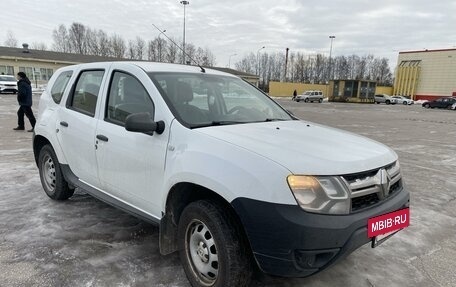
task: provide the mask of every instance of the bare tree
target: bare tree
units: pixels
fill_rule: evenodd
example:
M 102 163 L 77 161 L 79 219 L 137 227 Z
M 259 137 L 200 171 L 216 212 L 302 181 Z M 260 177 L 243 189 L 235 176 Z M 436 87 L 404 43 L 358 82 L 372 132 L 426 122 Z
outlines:
M 135 54 L 135 59 L 142 60 L 144 59 L 144 52 L 146 45 L 146 43 L 141 37 L 137 36 L 134 44 Z
M 53 30 L 53 36 L 52 34 L 53 42 L 52 48 L 54 51 L 61 52 L 70 52 L 69 37 L 67 29 L 62 23 L 58 28 Z
M 16 47 L 18 46 L 18 42 L 16 38 L 15 37 L 14 33 L 10 30 L 8 30 L 6 35 L 6 39 L 4 43 L 5 46 L 8 47 Z
M 165 57 L 165 61 L 169 63 L 175 63 L 177 62 L 178 48 L 175 44 L 170 41 L 167 46 Z M 175 42 L 176 42 L 175 39 L 170 39 Z
M 33 42 L 31 45 L 31 49 L 40 50 L 44 51 L 47 50 L 47 45 L 43 42 Z
M 158 61 L 158 56 L 157 41 L 155 40 L 150 40 L 147 45 L 147 59 L 150 61 Z
M 83 24 L 75 22 L 73 22 L 69 30 L 70 48 L 71 51 L 80 54 L 87 54 L 87 49 L 86 32 L 86 28 Z
M 100 55 L 100 50 L 98 38 L 98 32 L 97 34 L 96 30 L 92 30 L 89 26 L 86 30 L 85 35 L 86 50 L 87 54 L 92 55 Z
M 97 37 L 99 52 L 98 56 L 102 56 L 106 57 L 111 55 L 111 44 L 108 37 L 107 33 L 100 29 L 97 33 Z
M 111 47 L 112 50 L 111 53 L 112 56 L 118 58 L 125 58 L 126 48 L 125 40 L 121 37 L 119 35 L 113 34 L 110 39 Z

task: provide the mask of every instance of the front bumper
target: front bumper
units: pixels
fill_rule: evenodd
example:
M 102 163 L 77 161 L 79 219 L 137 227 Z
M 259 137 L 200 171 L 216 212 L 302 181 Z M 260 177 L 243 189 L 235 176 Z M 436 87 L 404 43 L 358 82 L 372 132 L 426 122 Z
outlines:
M 367 222 L 370 218 L 409 206 L 409 194 L 405 189 L 380 204 L 364 211 L 348 215 L 326 215 L 307 213 L 297 205 L 289 205 L 277 204 L 242 198 L 235 199 L 232 204 L 243 224 L 255 258 L 261 270 L 266 273 L 277 276 L 290 277 L 305 277 L 323 270 L 349 254 L 361 246 L 371 241 L 367 236 Z
M 0 93 L 17 93 L 17 88 L 15 87 L 1 86 L 0 89 Z

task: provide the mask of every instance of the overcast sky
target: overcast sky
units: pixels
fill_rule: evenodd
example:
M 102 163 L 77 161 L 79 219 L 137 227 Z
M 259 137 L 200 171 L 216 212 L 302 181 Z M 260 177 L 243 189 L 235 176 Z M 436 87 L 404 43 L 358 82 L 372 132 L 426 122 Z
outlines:
M 223 67 L 227 66 L 230 54 L 238 54 L 231 58 L 231 65 L 249 52 L 255 52 L 264 45 L 267 52 L 285 51 L 287 47 L 292 51 L 300 51 L 308 54 L 323 53 L 329 54 L 330 44 L 329 35 L 336 36 L 333 45 L 333 55 L 373 54 L 377 57 L 387 57 L 392 67 L 396 65 L 398 51 L 410 50 L 456 48 L 456 0 L 386 0 L 371 1 L 365 0 L 347 1 L 285 0 L 281 1 L 265 0 L 224 1 L 218 0 L 189 0 L 190 4 L 186 7 L 186 40 L 198 46 L 207 47 L 215 54 L 217 65 Z M 2 15 L 0 19 L 0 45 L 4 44 L 8 29 L 13 32 L 19 43 L 45 42 L 50 47 L 52 43 L 52 31 L 60 24 L 64 24 L 68 27 L 75 21 L 91 27 L 122 35 L 126 39 L 134 39 L 137 35 L 147 40 L 155 38 L 159 33 L 152 25 L 153 23 L 162 29 L 166 29 L 168 36 L 182 39 L 183 23 L 183 7 L 178 0 L 138 0 L 134 1 L 124 0 L 0 0 Z

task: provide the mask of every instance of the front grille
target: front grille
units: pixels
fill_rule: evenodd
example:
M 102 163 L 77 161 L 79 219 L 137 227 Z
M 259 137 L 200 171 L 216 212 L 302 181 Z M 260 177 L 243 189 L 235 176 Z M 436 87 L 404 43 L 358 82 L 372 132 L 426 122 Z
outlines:
M 353 174 L 342 176 L 350 191 L 351 203 L 351 211 L 354 212 L 370 207 L 386 199 L 396 192 L 402 189 L 402 182 L 399 164 L 397 162 L 378 169 L 372 170 L 366 172 Z
M 371 206 L 374 205 L 380 201 L 380 200 L 377 194 L 373 193 L 375 194 L 370 194 L 365 196 L 354 198 L 352 200 L 352 212 L 355 212 Z

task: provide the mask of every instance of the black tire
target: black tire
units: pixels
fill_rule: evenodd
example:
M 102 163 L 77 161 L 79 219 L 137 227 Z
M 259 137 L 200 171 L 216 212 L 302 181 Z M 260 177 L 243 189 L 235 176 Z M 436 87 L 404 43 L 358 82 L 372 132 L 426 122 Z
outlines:
M 298 100 L 297 98 L 296 102 L 300 102 L 299 98 Z
M 380 102 L 375 102 L 376 104 L 380 104 Z
M 184 210 L 179 220 L 178 229 L 178 237 L 179 255 L 187 277 L 193 287 L 199 287 L 248 286 L 251 280 L 252 268 L 250 258 L 250 252 L 238 226 L 228 211 L 219 205 L 212 201 L 200 200 L 189 204 Z M 201 270 L 206 270 L 204 275 Z
M 404 100 L 403 105 L 407 105 L 407 102 L 405 101 Z
M 429 109 L 430 108 L 430 104 L 427 103 L 423 105 L 424 108 Z
M 318 102 L 321 103 L 323 102 L 323 99 L 319 99 Z
M 389 99 L 388 101 L 387 99 L 385 102 L 386 105 L 389 105 L 390 103 Z
M 58 200 L 65 200 L 71 197 L 74 193 L 74 189 L 70 188 L 68 184 L 64 178 L 61 170 L 60 165 L 53 149 L 50 145 L 46 145 L 40 150 L 38 163 L 40 178 L 43 188 L 46 193 L 51 199 Z
M 303 101 L 307 103 L 309 102 L 309 99 L 307 98 Z

